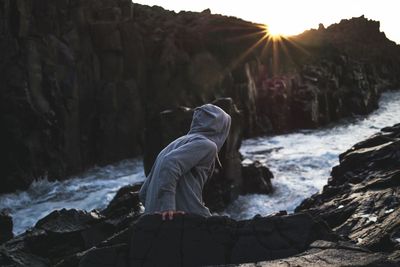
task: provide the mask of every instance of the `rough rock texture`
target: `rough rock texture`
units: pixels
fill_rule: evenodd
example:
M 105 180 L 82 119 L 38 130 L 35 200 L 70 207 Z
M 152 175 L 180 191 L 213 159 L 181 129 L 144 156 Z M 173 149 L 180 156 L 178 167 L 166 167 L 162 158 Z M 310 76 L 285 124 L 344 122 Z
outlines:
M 311 218 L 307 213 L 285 216 L 258 217 L 244 221 L 235 221 L 226 217 L 215 216 L 208 218 L 195 215 L 179 215 L 172 220 L 162 221 L 160 215 L 146 215 L 137 220 L 142 211 L 137 195 L 138 186 L 122 188 L 107 208 L 100 212 L 95 211 L 87 212 L 65 209 L 53 212 L 37 222 L 34 228 L 0 246 L 0 266 L 7 266 L 161 266 L 199 266 L 209 264 L 241 263 L 257 260 L 266 260 L 287 257 L 306 250 L 309 244 L 316 240 L 337 240 L 325 223 Z M 125 220 L 120 220 L 122 213 Z
M 322 266 L 326 267 L 353 266 L 365 266 L 394 267 L 399 266 L 395 259 L 392 259 L 387 255 L 379 253 L 372 253 L 367 250 L 349 243 L 340 242 L 336 243 L 318 240 L 311 244 L 309 249 L 305 252 L 292 257 L 279 260 L 261 262 L 236 265 L 225 265 L 225 267 L 231 267 L 235 266 L 246 267 L 291 267 Z
M 249 164 L 243 164 L 242 169 L 243 178 L 243 182 L 241 190 L 241 194 L 250 194 L 254 193 L 261 194 L 267 194 L 272 193 L 273 189 L 272 182 L 271 184 L 271 179 L 274 177 L 272 173 L 268 168 L 258 161 L 257 160 Z
M 1 211 L 0 212 L 0 244 L 4 242 L 9 240 L 9 239 L 13 238 L 13 231 L 12 233 L 13 227 L 13 223 L 12 218 L 7 211 L 3 210 Z
M 232 97 L 244 116 L 244 132 L 246 136 L 268 132 L 281 132 L 300 127 L 314 127 L 354 113 L 367 113 L 375 107 L 381 89 L 398 86 L 399 82 L 399 47 L 388 41 L 379 30 L 379 23 L 360 18 L 342 22 L 338 25 L 306 33 L 272 48 L 272 41 L 267 46 L 264 27 L 230 17 L 202 13 L 186 12 L 174 13 L 158 7 L 150 7 L 134 4 L 129 0 L 0 0 L 0 69 L 1 73 L 0 122 L 4 130 L 0 132 L 0 144 L 7 157 L 1 163 L 2 175 L 0 193 L 26 188 L 33 180 L 46 176 L 50 179 L 62 179 L 96 164 L 104 164 L 135 156 L 143 153 L 145 130 L 160 111 L 181 106 L 196 106 L 219 97 Z
M 238 263 L 258 260 L 282 258 L 303 251 L 310 243 L 319 238 L 330 240 L 334 238 L 324 224 L 313 221 L 307 214 L 297 214 L 292 216 L 257 218 L 250 220 L 237 222 L 225 217 L 212 217 L 208 219 L 193 215 L 178 216 L 172 221 L 162 221 L 159 215 L 147 215 L 143 217 L 132 226 L 132 237 L 129 243 L 97 248 L 88 252 L 81 260 L 80 266 L 105 266 L 110 263 L 120 266 L 124 266 L 124 260 L 129 259 L 129 266 L 201 266 L 214 264 Z
M 120 189 L 114 198 L 104 210 L 87 212 L 73 209 L 69 210 L 64 209 L 54 211 L 37 222 L 35 226 L 31 229 L 0 246 L 0 266 L 53 266 L 60 261 L 67 262 L 72 262 L 80 257 L 81 252 L 88 250 L 97 245 L 110 238 L 117 233 L 126 231 L 131 223 L 135 221 L 141 215 L 143 208 L 139 202 L 138 193 L 139 185 L 132 185 Z M 69 266 L 78 266 L 76 265 L 66 265 Z
M 317 194 L 306 200 L 297 208 L 298 212 L 306 210 L 315 216 L 323 218 L 338 234 L 374 251 L 395 252 L 399 253 L 400 247 L 400 123 L 392 127 L 388 127 L 367 139 L 354 145 L 351 149 L 340 155 L 340 165 L 333 168 L 329 181 L 321 194 Z

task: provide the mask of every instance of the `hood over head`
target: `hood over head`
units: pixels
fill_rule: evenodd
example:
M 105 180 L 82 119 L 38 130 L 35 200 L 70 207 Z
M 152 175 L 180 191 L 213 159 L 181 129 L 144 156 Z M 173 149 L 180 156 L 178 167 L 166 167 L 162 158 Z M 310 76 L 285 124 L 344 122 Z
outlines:
M 205 136 L 212 141 L 217 145 L 219 151 L 223 145 L 229 133 L 230 128 L 231 124 L 231 117 L 223 110 L 219 107 L 212 104 L 206 104 L 196 108 L 194 112 L 189 134 L 196 133 L 201 134 Z

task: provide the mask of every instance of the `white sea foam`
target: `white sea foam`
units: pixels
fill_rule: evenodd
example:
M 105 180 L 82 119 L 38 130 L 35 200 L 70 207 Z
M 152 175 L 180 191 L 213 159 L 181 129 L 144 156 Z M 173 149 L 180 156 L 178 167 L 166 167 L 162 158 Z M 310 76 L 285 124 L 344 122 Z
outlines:
M 266 215 L 282 210 L 293 212 L 303 199 L 319 192 L 326 183 L 332 167 L 339 163 L 338 156 L 356 143 L 377 132 L 382 128 L 400 122 L 400 92 L 389 92 L 382 95 L 380 102 L 380 108 L 368 116 L 362 116 L 349 120 L 344 120 L 337 124 L 317 130 L 307 130 L 289 134 L 270 137 L 262 137 L 245 140 L 240 150 L 246 159 L 257 159 L 265 163 L 273 173 L 275 177 L 272 182 L 276 190 L 272 195 L 262 195 L 254 194 L 241 196 L 222 213 L 237 219 L 248 219 L 257 214 Z M 257 150 L 262 152 L 257 154 Z
M 51 182 L 45 179 L 34 182 L 28 190 L 11 194 L 7 194 L 0 196 L 0 209 L 6 208 L 11 214 L 13 218 L 14 228 L 14 234 L 18 234 L 33 226 L 39 219 L 45 216 L 53 210 L 65 208 L 73 208 L 85 210 L 100 209 L 104 209 L 120 187 L 144 180 L 142 160 L 140 158 L 131 160 L 125 160 L 116 164 L 103 167 L 96 167 L 74 178 L 63 181 L 55 181 Z

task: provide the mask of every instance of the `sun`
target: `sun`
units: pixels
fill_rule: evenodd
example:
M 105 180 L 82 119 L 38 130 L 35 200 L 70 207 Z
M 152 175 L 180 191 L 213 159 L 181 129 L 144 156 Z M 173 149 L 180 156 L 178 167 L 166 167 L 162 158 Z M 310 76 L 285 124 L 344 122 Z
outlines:
M 268 39 L 272 39 L 274 41 L 278 41 L 285 37 L 286 35 L 283 33 L 284 32 L 277 27 L 276 27 L 270 25 L 268 24 L 263 25 L 263 26 L 265 34 Z
M 277 24 L 271 23 L 267 23 L 269 24 L 265 24 L 264 28 L 265 26 L 266 35 L 271 38 L 275 40 L 285 39 L 293 35 L 293 31 L 294 32 L 289 25 L 282 23 Z
M 271 25 L 267 25 L 267 29 L 270 36 L 271 35 L 273 37 L 280 37 L 285 35 L 282 30 L 275 26 Z

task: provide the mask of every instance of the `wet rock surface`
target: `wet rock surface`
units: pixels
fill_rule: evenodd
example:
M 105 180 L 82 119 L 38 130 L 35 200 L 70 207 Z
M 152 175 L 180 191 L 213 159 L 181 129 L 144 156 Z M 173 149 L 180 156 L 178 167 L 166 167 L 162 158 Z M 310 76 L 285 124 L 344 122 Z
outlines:
M 316 216 L 324 219 L 335 232 L 359 245 L 366 247 L 373 251 L 382 251 L 390 253 L 399 251 L 400 247 L 399 231 L 400 227 L 400 124 L 383 129 L 378 133 L 367 139 L 354 145 L 351 149 L 340 155 L 340 165 L 333 168 L 329 181 L 321 194 L 317 194 L 306 200 L 296 209 L 299 211 L 306 211 Z
M 271 180 L 274 177 L 272 173 L 268 168 L 258 161 L 255 161 L 249 164 L 243 164 L 242 168 L 243 180 L 241 194 L 269 194 L 273 192 L 273 188 Z
M 133 185 L 121 188 L 105 210 L 99 211 L 94 210 L 89 212 L 72 209 L 69 210 L 65 209 L 54 211 L 37 222 L 35 226 L 31 229 L 0 246 L 0 266 L 53 266 L 58 263 L 67 264 L 62 266 L 78 266 L 80 258 L 84 255 L 86 251 L 109 240 L 114 240 L 113 236 L 119 233 L 126 233 L 130 224 L 139 218 L 144 208 L 139 201 L 138 194 L 139 185 Z M 121 238 L 122 234 L 117 237 Z
M 394 267 L 399 266 L 397 260 L 387 255 L 379 253 L 372 253 L 360 247 L 355 246 L 349 243 L 342 242 L 336 243 L 318 240 L 311 244 L 309 250 L 292 257 L 289 257 L 282 260 L 265 261 L 254 263 L 235 265 L 223 265 L 226 267 L 240 266 L 241 267 L 288 267 L 311 266 L 324 266 L 328 267 L 347 266 L 381 266 Z
M 50 179 L 63 179 L 93 166 L 110 163 L 142 154 L 146 148 L 144 139 L 155 115 L 164 110 L 184 106 L 194 107 L 214 100 L 219 97 L 231 97 L 243 115 L 243 132 L 245 136 L 290 131 L 298 128 L 319 126 L 353 114 L 364 114 L 374 109 L 381 91 L 399 85 L 400 69 L 399 65 L 400 49 L 379 31 L 379 23 L 361 17 L 343 21 L 339 24 L 302 34 L 291 41 L 281 41 L 288 52 L 278 51 L 280 65 L 275 67 L 271 44 L 259 42 L 265 35 L 264 27 L 232 17 L 226 17 L 205 12 L 171 12 L 158 7 L 151 7 L 135 4 L 128 0 L 104 0 L 70 1 L 65 0 L 21 1 L 3 0 L 0 5 L 0 16 L 5 20 L 0 30 L 0 45 L 2 53 L 0 60 L 1 75 L 0 122 L 5 130 L 1 131 L 0 143 L 7 157 L 2 163 L 1 193 L 27 188 L 33 180 L 46 176 Z

